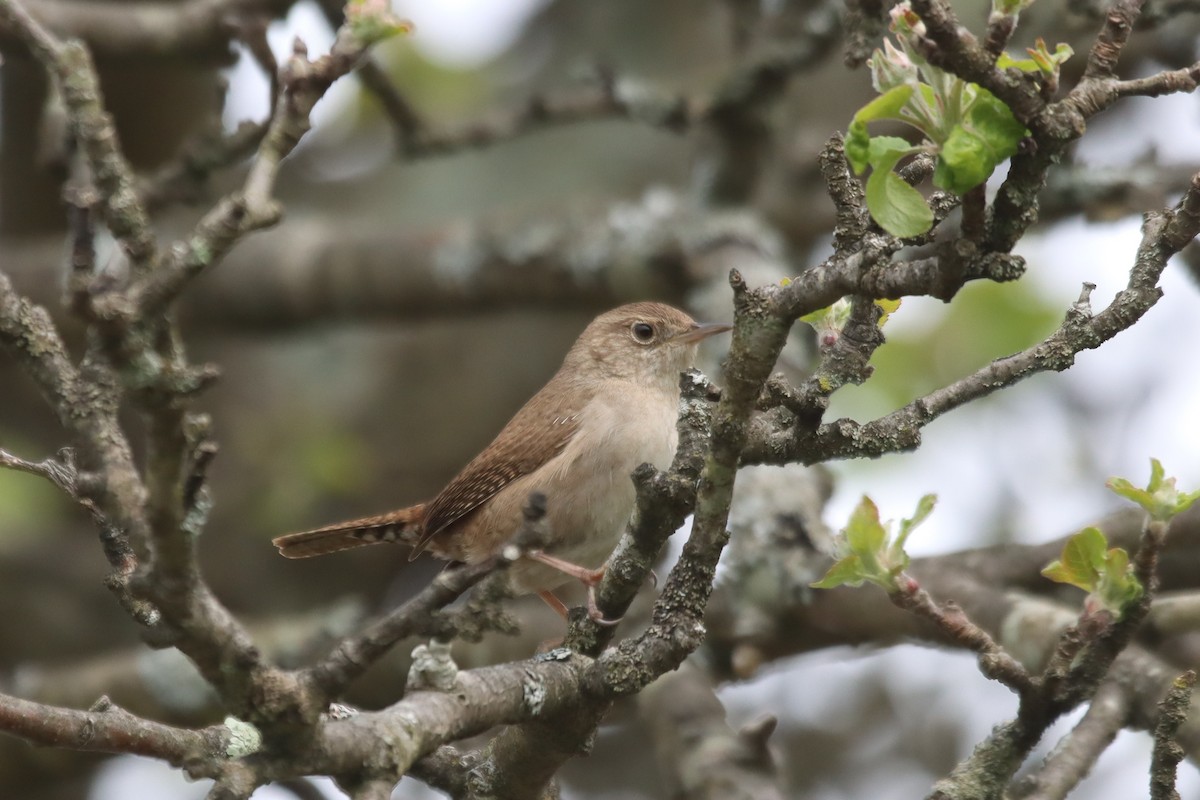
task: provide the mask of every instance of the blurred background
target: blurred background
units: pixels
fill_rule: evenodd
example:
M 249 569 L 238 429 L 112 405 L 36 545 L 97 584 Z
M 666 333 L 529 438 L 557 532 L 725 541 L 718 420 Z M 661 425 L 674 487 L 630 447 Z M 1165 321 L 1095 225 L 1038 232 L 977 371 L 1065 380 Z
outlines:
M 315 110 L 315 128 L 284 167 L 279 193 L 287 212 L 281 225 L 248 241 L 198 287 L 180 312 L 193 360 L 219 363 L 223 377 L 199 402 L 213 418 L 221 450 L 210 474 L 216 505 L 200 551 L 208 579 L 223 602 L 252 623 L 281 659 L 301 660 L 356 621 L 407 596 L 438 568 L 395 548 L 285 563 L 268 543 L 273 535 L 405 505 L 433 494 L 554 371 L 569 344 L 594 313 L 628 299 L 664 298 L 710 316 L 730 313 L 687 265 L 633 263 L 611 277 L 611 237 L 650 239 L 700 212 L 729 214 L 721 224 L 766 229 L 798 273 L 827 254 L 834 213 L 816 169 L 816 153 L 870 95 L 868 74 L 843 66 L 836 11 L 820 3 L 691 1 L 473 0 L 394 2 L 395 10 L 415 23 L 415 34 L 377 48 L 375 59 L 430 126 L 453 128 L 501 114 L 538 92 L 568 91 L 609 73 L 665 94 L 704 98 L 716 90 L 749 48 L 733 34 L 748 7 L 768 21 L 763 49 L 828 33 L 829 50 L 796 77 L 768 116 L 774 137 L 757 185 L 738 207 L 721 208 L 703 187 L 710 150 L 702 131 L 680 134 L 636 120 L 608 119 L 552 127 L 475 150 L 422 159 L 398 158 L 395 128 L 374 94 L 353 77 L 337 83 Z M 829 465 L 834 490 L 823 517 L 836 530 L 864 492 L 891 518 L 906 516 L 927 491 L 939 494 L 938 510 L 911 542 L 914 555 L 1058 538 L 1118 507 L 1103 481 L 1116 474 L 1144 483 L 1154 456 L 1187 488 L 1200 487 L 1200 383 L 1193 352 L 1200 339 L 1195 262 L 1179 261 L 1163 278 L 1164 298 L 1143 321 L 1061 375 L 1042 375 L 932 423 L 918 453 Z M 871 382 L 836 394 L 832 415 L 871 419 L 1048 335 L 1089 280 L 1099 309 L 1123 286 L 1138 242 L 1141 211 L 1169 204 L 1200 165 L 1200 104 L 1193 95 L 1123 102 L 1095 124 L 1049 191 L 1044 224 L 1018 246 L 1030 270 L 1017 284 L 968 286 L 953 303 L 908 299 L 889 321 Z M 772 744 L 794 797 L 918 797 L 1016 707 L 1011 695 L 980 676 L 970 656 L 903 645 L 883 650 L 836 648 L 777 662 L 719 691 L 735 726 L 770 710 L 782 718 Z M 0 472 L 0 688 L 84 707 L 103 691 L 133 709 L 199 725 L 216 713 L 181 659 L 147 650 L 102 585 L 107 568 L 87 518 L 43 481 L 22 473 Z M 230 58 L 108 53 L 98 60 L 128 156 L 147 173 L 167 162 L 198 132 L 263 118 L 270 89 L 262 68 L 240 44 Z M 64 216 L 59 197 L 64 165 L 46 145 L 55 121 L 36 65 L 8 54 L 0 72 L 0 267 L 80 340 L 59 302 Z M 104 759 L 31 749 L 6 738 L 0 741 L 0 796 L 36 800 L 204 796 L 166 767 L 133 758 Z M 646 735 L 629 709 L 618 709 L 590 756 L 565 770 L 564 797 L 665 797 Z M 0 352 L 0 446 L 28 459 L 46 458 L 68 443 L 30 382 Z M 1145 794 L 1150 738 L 1126 732 L 1078 794 L 1102 800 Z M 1191 18 L 1137 36 L 1122 66 L 1131 75 L 1195 61 L 1197 25 Z M 1076 44 L 1076 72 L 1097 21 L 1048 0 L 1022 17 L 1018 46 L 1038 36 Z M 297 2 L 269 25 L 267 41 L 281 60 L 297 36 L 316 54 L 332 42 L 329 16 L 317 2 Z M 500 263 L 500 280 L 548 283 L 522 300 L 465 301 L 472 263 Z M 157 214 L 165 236 L 181 234 L 242 174 L 239 167 L 219 173 L 208 193 Z M 354 702 L 385 705 L 403 682 L 403 653 L 365 680 Z M 556 260 L 570 256 L 569 271 L 603 273 L 584 289 L 557 294 Z M 530 611 L 533 642 L 559 634 L 554 620 Z M 495 642 L 486 658 L 522 658 L 522 642 Z M 391 298 L 407 270 L 426 298 Z M 1200 796 L 1195 767 L 1182 767 L 1182 796 Z M 984 5 L 957 3 L 965 23 L 982 26 Z M 801 369 L 810 355 L 800 330 L 788 357 Z M 437 796 L 406 780 L 397 797 Z M 297 791 L 269 788 L 255 797 L 293 797 Z

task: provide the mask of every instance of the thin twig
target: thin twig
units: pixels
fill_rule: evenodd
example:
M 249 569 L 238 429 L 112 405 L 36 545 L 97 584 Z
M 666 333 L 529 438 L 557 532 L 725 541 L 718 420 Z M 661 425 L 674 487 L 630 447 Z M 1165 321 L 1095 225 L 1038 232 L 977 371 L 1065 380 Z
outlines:
M 1131 698 L 1127 688 L 1114 681 L 1108 681 L 1101 685 L 1092 699 L 1084 716 L 1046 758 L 1040 767 L 1016 783 L 1010 793 L 1013 800 L 1063 800 L 1086 776 L 1099 758 L 1129 721 Z
M 1181 800 L 1176 787 L 1176 773 L 1178 765 L 1186 754 L 1175 738 L 1185 721 L 1191 706 L 1192 691 L 1197 679 L 1196 671 L 1189 670 L 1175 680 L 1170 690 L 1159 705 L 1159 718 L 1154 730 L 1154 746 L 1151 765 L 1150 790 L 1151 800 Z
M 1021 664 L 992 639 L 988 633 L 969 619 L 957 604 L 949 603 L 940 606 L 913 578 L 902 575 L 898 579 L 901 588 L 888 594 L 895 604 L 929 620 L 955 643 L 978 654 L 981 672 L 987 677 L 1003 684 L 1022 696 L 1034 693 L 1038 688 L 1035 680 Z

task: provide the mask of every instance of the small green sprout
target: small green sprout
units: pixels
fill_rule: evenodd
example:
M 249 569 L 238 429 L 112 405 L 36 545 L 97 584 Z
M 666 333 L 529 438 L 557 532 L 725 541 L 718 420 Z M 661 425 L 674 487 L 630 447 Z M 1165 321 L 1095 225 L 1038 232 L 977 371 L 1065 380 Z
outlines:
M 1042 570 L 1042 575 L 1056 582 L 1073 585 L 1089 593 L 1087 603 L 1089 607 L 1098 606 L 1119 615 L 1127 607 L 1141 598 L 1144 588 L 1134 575 L 1128 552 L 1121 548 L 1109 548 L 1105 535 L 1098 528 L 1089 527 L 1070 537 L 1065 544 L 1060 557 Z
M 819 344 L 822 348 L 828 348 L 837 342 L 842 331 L 849 319 L 851 310 L 851 303 L 847 298 L 842 298 L 831 305 L 801 317 L 800 320 L 812 326 L 818 334 Z M 901 306 L 901 300 L 878 299 L 873 302 L 881 311 L 877 324 L 881 329 L 891 315 Z
M 1142 507 L 1154 521 L 1168 522 L 1175 516 L 1187 510 L 1200 496 L 1200 491 L 1184 492 L 1177 490 L 1175 477 L 1165 478 L 1164 468 L 1159 460 L 1151 458 L 1151 478 L 1145 489 L 1137 488 L 1129 481 L 1123 478 L 1112 478 L 1105 484 L 1110 490 Z
M 395 36 L 412 32 L 414 26 L 410 21 L 400 18 L 392 12 L 388 0 L 348 0 L 345 6 L 344 13 L 347 25 L 358 40 L 366 44 L 371 45 Z
M 1039 72 L 1048 77 L 1054 77 L 1055 83 L 1062 64 L 1074 54 L 1073 50 L 1067 43 L 1059 43 L 1053 53 L 1049 51 L 1043 38 L 1038 37 L 1035 42 L 1035 48 L 1025 48 L 1030 57 L 1026 59 L 1014 59 L 1006 52 L 1001 54 L 997 61 L 997 66 L 1002 69 L 1013 67 L 1027 73 Z
M 914 529 L 932 513 L 937 496 L 930 494 L 921 498 L 913 517 L 899 521 L 899 532 L 893 540 L 891 533 L 892 522 L 881 522 L 877 506 L 869 497 L 864 496 L 851 515 L 847 525 L 840 533 L 838 539 L 838 559 L 830 568 L 822 579 L 811 584 L 815 588 L 833 588 L 843 585 L 860 586 L 865 582 L 871 582 L 890 592 L 900 591 L 898 578 L 911 561 L 904 549 L 907 539 Z
M 1033 4 L 1034 0 L 993 0 L 992 16 L 1017 16 L 1022 11 L 1026 9 Z

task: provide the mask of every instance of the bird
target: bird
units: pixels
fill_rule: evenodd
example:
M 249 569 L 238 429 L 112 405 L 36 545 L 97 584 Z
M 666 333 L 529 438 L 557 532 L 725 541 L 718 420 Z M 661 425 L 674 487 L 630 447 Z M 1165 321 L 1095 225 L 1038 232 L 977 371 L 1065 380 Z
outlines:
M 576 339 L 555 375 L 518 411 L 493 440 L 429 501 L 389 512 L 275 537 L 272 541 L 284 558 L 306 558 L 379 543 L 396 542 L 411 544 L 410 561 L 425 551 L 451 562 L 479 563 L 498 553 L 521 527 L 523 507 L 533 491 L 546 496 L 547 543 L 541 550 L 528 551 L 508 568 L 509 580 L 514 594 L 535 593 L 565 618 L 568 609 L 552 591 L 575 578 L 589 586 L 589 614 L 600 620 L 591 594 L 632 513 L 636 495 L 631 473 L 644 462 L 666 470 L 676 451 L 680 373 L 693 365 L 699 342 L 733 327 L 723 323 L 698 323 L 684 311 L 662 303 L 640 301 L 599 314 Z

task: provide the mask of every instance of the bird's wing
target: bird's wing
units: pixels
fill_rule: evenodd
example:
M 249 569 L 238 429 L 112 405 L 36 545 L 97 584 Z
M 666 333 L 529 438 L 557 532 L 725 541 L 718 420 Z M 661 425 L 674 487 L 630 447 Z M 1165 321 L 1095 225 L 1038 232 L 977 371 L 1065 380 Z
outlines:
M 414 547 L 410 558 L 416 558 L 433 537 L 481 505 L 514 480 L 537 469 L 561 452 L 579 428 L 579 414 L 582 404 L 564 406 L 561 401 L 562 392 L 550 391 L 552 386 L 548 385 L 525 405 L 484 451 L 459 472 L 427 506 L 420 540 Z

